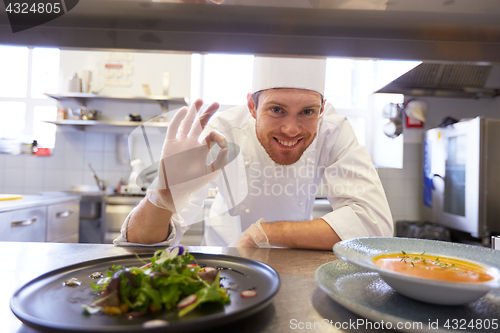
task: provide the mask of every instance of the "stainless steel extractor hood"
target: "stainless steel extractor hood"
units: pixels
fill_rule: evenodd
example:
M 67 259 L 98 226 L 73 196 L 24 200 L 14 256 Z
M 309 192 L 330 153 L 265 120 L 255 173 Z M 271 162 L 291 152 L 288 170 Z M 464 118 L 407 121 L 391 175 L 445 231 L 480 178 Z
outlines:
M 200 0 L 80 0 L 71 10 L 59 17 L 36 27 L 13 33 L 5 10 L 0 10 L 0 44 L 57 47 L 64 49 L 144 50 L 153 51 L 265 54 L 308 56 L 329 56 L 438 61 L 485 62 L 500 62 L 500 1 L 496 0 L 259 0 L 208 0 L 203 5 Z
M 377 93 L 398 93 L 413 96 L 425 96 L 457 98 L 493 98 L 500 95 L 500 66 L 496 65 L 492 65 L 435 63 L 422 63 L 375 92 Z

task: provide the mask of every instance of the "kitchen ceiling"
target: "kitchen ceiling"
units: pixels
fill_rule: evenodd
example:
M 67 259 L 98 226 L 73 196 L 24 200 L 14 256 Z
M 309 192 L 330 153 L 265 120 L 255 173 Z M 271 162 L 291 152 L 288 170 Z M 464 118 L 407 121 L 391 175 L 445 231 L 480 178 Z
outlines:
M 67 14 L 39 26 L 16 33 L 12 32 L 6 12 L 0 11 L 0 44 L 57 47 L 71 49 L 149 50 L 154 51 L 264 54 L 311 56 L 364 57 L 369 58 L 500 63 L 500 0 L 312 0 L 307 1 L 287 0 L 214 0 L 206 4 L 180 3 L 176 1 L 94 0 L 82 0 Z M 219 6 L 212 2 L 223 2 Z

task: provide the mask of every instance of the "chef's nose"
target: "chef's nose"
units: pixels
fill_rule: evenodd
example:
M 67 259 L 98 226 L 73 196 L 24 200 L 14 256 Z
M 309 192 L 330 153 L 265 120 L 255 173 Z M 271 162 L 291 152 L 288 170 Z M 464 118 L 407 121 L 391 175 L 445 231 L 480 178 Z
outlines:
M 297 135 L 301 132 L 301 125 L 299 120 L 295 117 L 291 116 L 288 116 L 284 118 L 281 128 L 282 133 L 285 134 L 290 137 L 293 137 Z

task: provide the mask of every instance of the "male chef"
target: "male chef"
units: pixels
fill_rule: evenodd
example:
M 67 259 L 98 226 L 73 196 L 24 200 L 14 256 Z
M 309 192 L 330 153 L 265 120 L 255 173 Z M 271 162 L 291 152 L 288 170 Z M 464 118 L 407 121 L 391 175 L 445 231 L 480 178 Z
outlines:
M 307 59 L 254 57 L 253 91 L 247 95 L 246 105 L 220 112 L 211 118 L 219 106 L 215 103 L 198 117 L 202 101 L 198 100 L 188 109 L 184 108 L 177 112 L 168 129 L 158 170 L 159 176 L 148 190 L 146 198 L 130 213 L 124 223 L 120 237 L 115 240 L 116 245 L 145 245 L 164 246 L 177 244 L 201 210 L 209 188 L 216 188 L 218 192 L 205 223 L 203 245 L 249 247 L 285 247 L 319 249 L 330 249 L 338 241 L 357 237 L 380 236 L 391 236 L 393 232 L 391 213 L 378 175 L 365 148 L 359 145 L 352 129 L 345 117 L 339 115 L 324 99 L 326 59 Z M 315 220 L 311 216 L 317 190 L 323 183 L 332 211 Z

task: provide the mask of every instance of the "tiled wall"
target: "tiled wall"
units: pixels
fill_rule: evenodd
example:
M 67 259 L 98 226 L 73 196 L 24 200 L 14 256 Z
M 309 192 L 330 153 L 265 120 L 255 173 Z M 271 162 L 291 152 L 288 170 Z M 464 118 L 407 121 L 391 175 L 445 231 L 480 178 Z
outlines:
M 85 184 L 94 186 L 96 183 L 88 164 L 91 163 L 98 176 L 106 181 L 109 186 L 115 187 L 122 176 L 127 180 L 131 170 L 130 165 L 118 162 L 116 152 L 116 134 L 84 132 L 71 128 L 58 128 L 55 148 L 51 157 L 42 157 L 31 155 L 0 155 L 0 193 L 33 194 L 50 191 L 64 191 L 71 190 L 73 185 Z
M 390 206 L 394 222 L 405 220 L 408 221 L 418 221 L 422 219 L 421 209 L 422 203 L 422 177 L 423 173 L 422 164 L 422 144 L 418 143 L 407 144 L 404 147 L 403 169 L 389 169 L 379 168 L 378 171 L 382 183 Z

